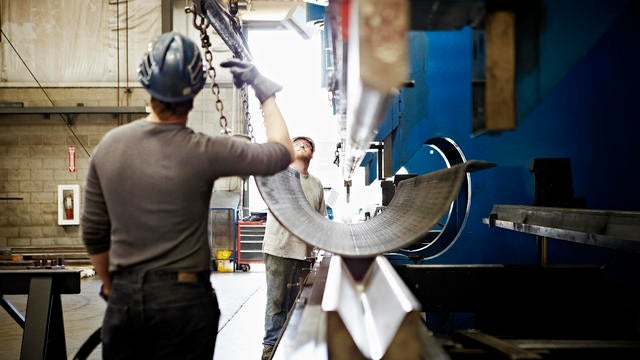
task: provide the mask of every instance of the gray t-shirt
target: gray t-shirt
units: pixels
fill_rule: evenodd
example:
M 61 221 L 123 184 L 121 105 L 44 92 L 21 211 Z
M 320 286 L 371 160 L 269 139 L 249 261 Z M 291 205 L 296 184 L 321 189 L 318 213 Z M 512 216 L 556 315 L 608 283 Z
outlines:
M 263 252 L 272 255 L 287 258 L 303 260 L 311 255 L 313 247 L 291 233 L 285 228 L 280 223 L 269 211 L 268 213 L 264 238 L 263 243 Z M 327 215 L 323 187 L 320 180 L 310 175 L 306 176 L 300 175 L 301 186 L 306 198 L 314 209 L 319 213 L 323 215 Z
M 216 178 L 226 176 L 269 175 L 285 169 L 290 163 L 289 153 L 284 145 L 276 143 L 254 144 L 228 136 L 210 136 L 196 132 L 184 125 L 156 123 L 141 119 L 110 131 L 104 136 L 95 150 L 90 161 L 85 188 L 85 203 L 81 221 L 83 240 L 89 254 L 110 250 L 109 271 L 155 269 L 190 271 L 209 270 L 211 255 L 207 237 L 208 211 L 212 187 Z

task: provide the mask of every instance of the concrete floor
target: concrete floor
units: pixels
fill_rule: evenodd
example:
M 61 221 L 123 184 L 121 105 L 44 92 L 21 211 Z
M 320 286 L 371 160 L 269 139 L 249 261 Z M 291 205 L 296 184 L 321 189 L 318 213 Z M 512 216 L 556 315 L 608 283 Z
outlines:
M 264 323 L 264 309 L 266 298 L 266 290 L 264 264 L 252 264 L 249 272 L 238 271 L 225 273 L 219 272 L 212 273 L 211 280 L 217 294 L 221 313 L 214 360 L 241 359 L 259 359 L 261 355 Z M 81 280 L 81 293 L 76 295 L 62 295 L 62 303 L 68 359 L 72 358 L 83 343 L 101 324 L 106 305 L 102 299 L 97 296 L 101 282 L 95 277 Z M 0 359 L 7 360 L 19 359 L 22 334 L 22 330 L 4 310 L 0 308 Z M 24 314 L 26 306 L 26 295 L 7 295 L 7 299 Z M 88 358 L 94 360 L 101 359 L 101 349 L 99 346 Z

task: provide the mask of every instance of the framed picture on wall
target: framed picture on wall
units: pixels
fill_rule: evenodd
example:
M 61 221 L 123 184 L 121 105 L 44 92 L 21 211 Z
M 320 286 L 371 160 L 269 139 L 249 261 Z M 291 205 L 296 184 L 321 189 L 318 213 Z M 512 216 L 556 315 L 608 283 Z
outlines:
M 58 185 L 58 225 L 80 225 L 80 185 Z

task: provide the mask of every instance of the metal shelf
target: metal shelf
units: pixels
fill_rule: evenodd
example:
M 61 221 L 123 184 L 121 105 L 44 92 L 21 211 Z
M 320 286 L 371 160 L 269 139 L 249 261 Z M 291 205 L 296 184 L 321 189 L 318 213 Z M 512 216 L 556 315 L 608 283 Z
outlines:
M 528 206 L 508 205 L 494 205 L 489 218 L 484 218 L 482 222 L 492 227 L 497 227 L 536 235 L 551 238 L 640 253 L 640 212 L 632 211 L 617 211 Z
M 113 107 L 105 106 L 101 107 L 87 106 L 59 107 L 0 107 L 0 114 L 26 115 L 31 114 L 110 114 L 148 114 L 147 108 L 143 106 L 127 107 Z

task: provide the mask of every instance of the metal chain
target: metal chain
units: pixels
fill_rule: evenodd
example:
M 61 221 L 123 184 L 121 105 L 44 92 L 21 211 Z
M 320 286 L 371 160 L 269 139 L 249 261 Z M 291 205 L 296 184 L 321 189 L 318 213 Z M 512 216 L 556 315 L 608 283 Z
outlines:
M 244 114 L 244 121 L 246 125 L 246 130 L 252 142 L 255 142 L 255 137 L 253 131 L 253 126 L 251 122 L 251 115 L 249 110 L 247 85 L 245 84 L 240 90 L 242 105 L 242 111 Z M 237 28 L 234 25 L 234 30 L 239 31 L 241 30 L 242 25 L 241 21 L 237 15 L 237 8 L 235 13 L 231 12 L 236 20 Z M 251 1 L 249 0 L 248 4 L 249 8 Z M 233 1 L 233 0 L 230 3 L 230 8 Z
M 200 32 L 201 46 L 204 50 L 205 60 L 207 63 L 207 71 L 208 75 L 212 80 L 211 90 L 216 99 L 215 106 L 220 115 L 219 122 L 221 129 L 221 134 L 230 135 L 231 131 L 228 126 L 228 119 L 223 115 L 224 105 L 220 97 L 220 87 L 216 81 L 216 71 L 213 65 L 213 55 L 211 49 L 211 43 L 207 31 L 210 25 L 205 17 L 201 13 L 196 1 L 193 6 L 185 8 L 185 12 L 193 14 L 193 27 Z M 255 137 L 253 131 L 253 126 L 251 122 L 251 115 L 249 110 L 247 86 L 245 84 L 240 90 L 242 105 L 242 110 L 247 132 L 252 142 L 255 142 Z M 237 24 L 241 24 L 239 18 L 235 16 Z
M 248 96 L 247 87 L 246 85 L 241 88 L 242 110 L 244 114 L 244 118 L 247 128 L 247 132 L 252 142 L 255 142 L 255 137 L 253 131 L 253 127 L 251 121 L 251 115 L 249 110 L 248 101 Z
M 201 12 L 197 10 L 195 4 L 191 7 L 185 7 L 185 13 L 193 13 L 193 27 L 200 32 L 201 46 L 204 50 L 205 58 L 207 65 L 207 73 L 212 81 L 211 90 L 216 99 L 215 104 L 216 109 L 220 115 L 219 122 L 221 129 L 221 134 L 230 135 L 231 131 L 228 127 L 228 122 L 226 116 L 223 115 L 224 106 L 223 102 L 220 98 L 220 87 L 216 81 L 216 71 L 213 65 L 213 54 L 211 50 L 211 43 L 207 33 L 207 29 L 210 25 L 204 16 L 201 15 Z

